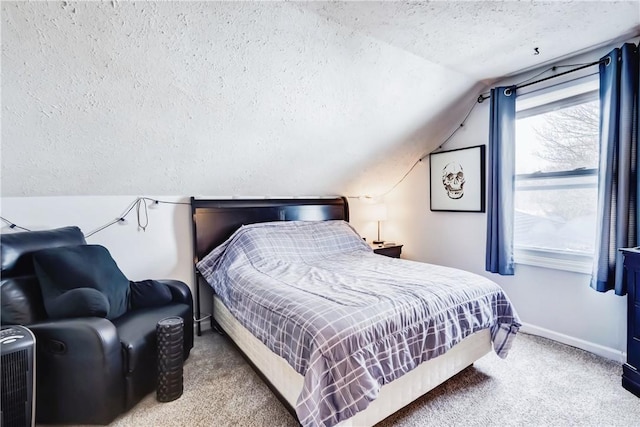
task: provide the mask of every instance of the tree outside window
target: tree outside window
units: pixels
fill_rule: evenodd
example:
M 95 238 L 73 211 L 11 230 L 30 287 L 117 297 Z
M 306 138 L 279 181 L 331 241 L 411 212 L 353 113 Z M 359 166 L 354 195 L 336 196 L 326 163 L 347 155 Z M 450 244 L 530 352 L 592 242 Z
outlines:
M 536 107 L 533 113 L 522 112 L 516 122 L 516 183 L 515 206 L 515 231 L 514 236 L 516 248 L 570 254 L 593 255 L 595 240 L 595 215 L 597 200 L 598 138 L 599 118 L 597 92 L 593 92 L 587 97 L 581 96 L 578 101 L 556 102 Z

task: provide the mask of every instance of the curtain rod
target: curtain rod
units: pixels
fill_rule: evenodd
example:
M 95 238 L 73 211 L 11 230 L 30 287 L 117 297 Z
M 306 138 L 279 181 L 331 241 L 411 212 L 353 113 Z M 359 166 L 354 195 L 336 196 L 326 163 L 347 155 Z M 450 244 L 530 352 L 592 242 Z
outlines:
M 576 68 L 569 70 L 550 76 L 541 79 L 526 83 L 522 84 L 517 84 L 514 86 L 512 86 L 513 90 L 517 90 L 526 87 L 549 80 L 555 78 L 571 73 L 605 62 L 610 61 L 609 56 L 600 60 L 585 64 Z M 481 103 L 485 100 L 490 98 L 490 95 L 484 95 L 480 94 L 476 102 Z M 557 65 L 549 69 L 554 71 L 557 69 Z

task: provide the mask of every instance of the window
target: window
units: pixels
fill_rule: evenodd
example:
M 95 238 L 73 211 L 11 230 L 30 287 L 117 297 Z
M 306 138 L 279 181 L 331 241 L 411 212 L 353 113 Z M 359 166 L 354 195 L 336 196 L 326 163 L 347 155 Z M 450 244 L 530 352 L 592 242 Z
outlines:
M 591 272 L 591 263 L 594 251 L 597 191 L 599 108 L 597 76 L 590 76 L 554 87 L 520 96 L 516 102 L 516 161 L 514 231 L 515 263 L 527 264 L 587 273 Z

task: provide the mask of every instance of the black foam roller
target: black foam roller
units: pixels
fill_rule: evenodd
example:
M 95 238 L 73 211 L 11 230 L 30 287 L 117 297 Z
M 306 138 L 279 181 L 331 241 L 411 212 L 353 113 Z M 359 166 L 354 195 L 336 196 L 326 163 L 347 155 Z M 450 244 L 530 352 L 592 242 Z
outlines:
M 169 317 L 159 321 L 156 328 L 157 333 L 158 355 L 158 375 L 157 400 L 161 402 L 167 402 L 172 401 L 178 398 L 183 394 L 183 320 L 179 317 Z

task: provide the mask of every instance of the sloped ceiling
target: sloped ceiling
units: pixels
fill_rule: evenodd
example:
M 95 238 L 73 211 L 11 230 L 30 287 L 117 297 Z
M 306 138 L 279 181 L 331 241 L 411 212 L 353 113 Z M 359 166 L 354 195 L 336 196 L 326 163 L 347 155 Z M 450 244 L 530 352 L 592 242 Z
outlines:
M 593 48 L 612 41 L 634 36 L 640 32 L 640 1 L 613 2 L 605 1 L 456 1 L 384 2 L 310 2 L 304 4 L 306 8 L 346 26 L 456 72 L 464 74 L 476 80 L 490 83 L 496 79 L 505 76 Z
M 213 2 L 2 2 L 2 196 L 79 195 L 188 195 L 245 196 L 375 194 L 386 190 L 423 154 L 433 148 L 453 129 L 482 86 L 498 78 L 595 46 L 636 35 L 640 32 L 640 6 L 638 2 Z

